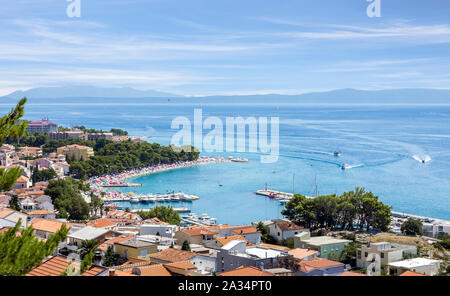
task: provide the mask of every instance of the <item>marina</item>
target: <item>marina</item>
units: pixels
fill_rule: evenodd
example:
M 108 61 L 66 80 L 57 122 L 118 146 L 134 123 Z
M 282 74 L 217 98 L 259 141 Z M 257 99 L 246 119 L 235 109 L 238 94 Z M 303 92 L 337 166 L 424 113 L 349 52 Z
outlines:
M 209 226 L 216 225 L 217 223 L 217 219 L 209 216 L 205 213 L 199 216 L 198 215 L 194 213 L 190 213 L 190 214 L 181 217 L 182 222 L 187 225 L 198 225 Z
M 173 210 L 181 214 L 184 213 L 189 213 L 192 211 L 188 208 L 184 207 L 180 208 L 174 208 Z M 152 209 L 150 208 L 148 209 L 139 209 L 131 210 L 131 212 L 137 212 L 141 211 L 144 212 L 148 212 Z
M 136 194 L 130 194 L 126 196 L 111 198 L 107 198 L 103 200 L 106 202 L 113 202 L 128 201 L 132 203 L 145 203 L 168 202 L 177 202 L 182 201 L 187 202 L 191 202 L 199 199 L 199 197 L 195 195 L 191 195 L 180 192 L 179 193 L 159 194 L 144 194 L 140 195 Z

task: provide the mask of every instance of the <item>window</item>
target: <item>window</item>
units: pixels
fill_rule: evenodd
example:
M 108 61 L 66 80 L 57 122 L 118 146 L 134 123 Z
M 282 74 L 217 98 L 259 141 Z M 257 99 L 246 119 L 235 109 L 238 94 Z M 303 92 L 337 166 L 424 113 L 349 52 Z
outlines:
M 366 251 L 365 253 L 365 257 L 367 258 L 368 257 L 368 253 Z
M 380 257 L 383 258 L 384 258 L 384 252 L 381 252 L 381 253 Z
M 147 255 L 147 250 L 141 250 L 140 253 L 141 257 L 146 257 Z
M 357 254 L 358 259 L 361 259 L 361 251 L 359 250 L 358 249 Z

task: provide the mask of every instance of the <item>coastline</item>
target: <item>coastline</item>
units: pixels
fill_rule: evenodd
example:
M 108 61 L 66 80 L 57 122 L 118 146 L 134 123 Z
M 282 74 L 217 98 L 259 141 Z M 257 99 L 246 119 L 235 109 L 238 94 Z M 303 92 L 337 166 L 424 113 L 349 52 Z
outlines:
M 223 157 L 200 157 L 196 160 L 192 161 L 179 162 L 172 164 L 165 164 L 140 168 L 129 170 L 116 174 L 93 177 L 87 180 L 86 183 L 90 185 L 92 191 L 97 192 L 95 193 L 105 192 L 107 196 L 106 199 L 116 199 L 119 201 L 127 196 L 130 196 L 130 194 L 119 192 L 104 191 L 104 185 L 122 185 L 126 184 L 127 180 L 138 177 L 148 175 L 184 168 L 192 167 L 201 165 L 231 162 L 231 160 Z

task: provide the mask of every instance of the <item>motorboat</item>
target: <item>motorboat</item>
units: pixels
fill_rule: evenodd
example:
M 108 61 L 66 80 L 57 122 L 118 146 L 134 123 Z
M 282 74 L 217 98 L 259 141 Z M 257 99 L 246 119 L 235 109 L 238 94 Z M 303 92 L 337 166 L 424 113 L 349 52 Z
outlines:
M 341 155 L 341 153 L 340 152 L 336 150 L 337 151 L 333 151 L 335 152 L 333 153 L 335 157 L 340 157 Z
M 352 167 L 348 164 L 344 163 L 341 167 L 342 170 L 350 169 Z
M 248 162 L 250 161 L 246 158 L 231 158 L 231 161 L 234 162 Z
M 141 202 L 140 201 L 139 197 L 131 197 L 130 202 L 135 203 Z

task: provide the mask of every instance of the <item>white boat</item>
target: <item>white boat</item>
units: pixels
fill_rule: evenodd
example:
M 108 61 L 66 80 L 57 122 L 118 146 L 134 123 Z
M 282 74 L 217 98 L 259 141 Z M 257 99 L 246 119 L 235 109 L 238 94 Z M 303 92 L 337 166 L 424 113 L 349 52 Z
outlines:
M 194 195 L 189 195 L 191 200 L 197 200 L 200 198 L 198 196 Z
M 234 162 L 248 162 L 250 161 L 246 158 L 241 158 L 243 159 L 239 158 L 232 158 L 231 161 Z
M 139 197 L 131 197 L 130 202 L 134 203 L 138 203 L 140 201 Z
M 335 151 L 333 154 L 335 155 L 333 156 L 340 157 L 341 155 L 342 154 L 338 151 Z
M 350 169 L 351 167 L 349 164 L 345 163 L 341 166 L 342 171 L 343 170 Z
M 142 196 L 140 200 L 143 202 L 149 202 L 149 197 L 147 196 L 143 196 L 143 198 Z

